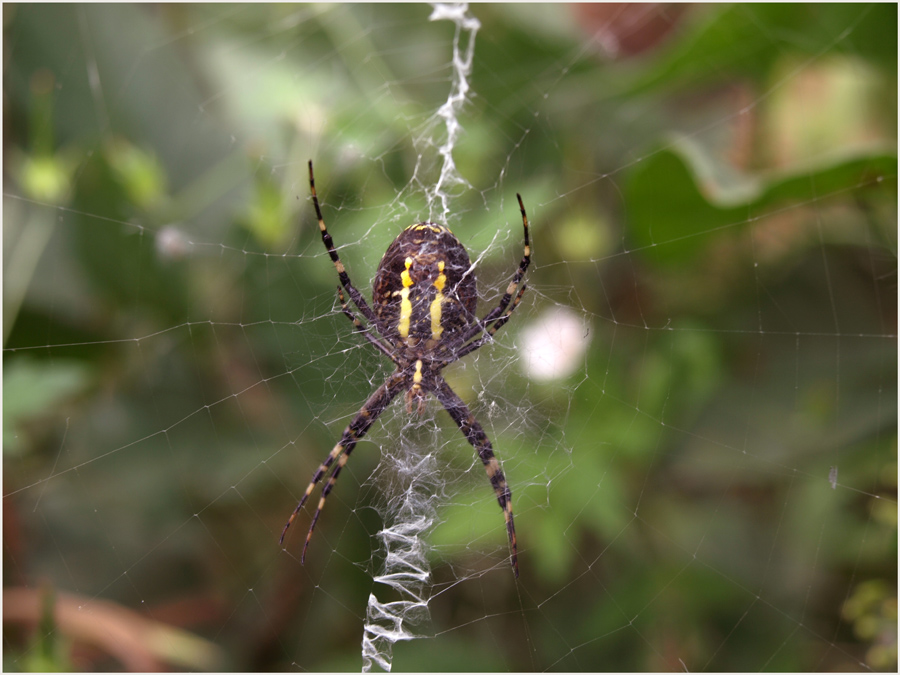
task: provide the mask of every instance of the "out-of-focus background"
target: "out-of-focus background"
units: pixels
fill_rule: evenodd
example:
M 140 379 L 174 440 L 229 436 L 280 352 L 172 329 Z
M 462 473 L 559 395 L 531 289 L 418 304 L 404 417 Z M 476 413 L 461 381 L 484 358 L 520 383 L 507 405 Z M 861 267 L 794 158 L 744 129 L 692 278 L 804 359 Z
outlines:
M 396 670 L 895 670 L 897 666 L 897 5 L 811 5 L 474 5 L 455 22 L 422 5 L 3 5 L 3 308 L 3 616 L 5 669 L 359 670 L 368 594 L 384 599 L 379 538 L 395 463 L 436 452 L 435 526 L 428 534 L 430 613 L 392 653 Z M 494 342 L 446 370 L 448 380 L 486 427 L 514 492 L 522 575 L 511 577 L 502 516 L 475 453 L 434 401 L 418 422 L 397 402 L 354 453 L 320 520 L 305 566 L 298 559 L 310 513 L 299 515 L 282 548 L 277 536 L 312 474 L 355 412 L 391 369 L 340 313 L 334 270 L 322 246 L 308 194 L 306 161 L 313 158 L 326 219 L 356 286 L 366 295 L 382 252 L 404 227 L 423 218 L 447 222 L 472 255 L 483 316 L 498 300 L 523 252 L 515 192 L 522 193 L 532 224 L 534 258 L 523 303 Z M 459 182 L 440 181 L 442 146 L 451 149 Z M 455 91 L 465 103 L 442 108 Z

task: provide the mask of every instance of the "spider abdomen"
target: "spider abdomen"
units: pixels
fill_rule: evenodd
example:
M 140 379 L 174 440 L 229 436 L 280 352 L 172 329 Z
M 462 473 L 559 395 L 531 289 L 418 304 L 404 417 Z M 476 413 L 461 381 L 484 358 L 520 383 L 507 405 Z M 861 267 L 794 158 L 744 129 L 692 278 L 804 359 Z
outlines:
M 441 342 L 451 340 L 470 325 L 475 315 L 477 299 L 476 285 L 468 254 L 463 246 L 447 227 L 432 223 L 417 223 L 404 230 L 389 246 L 378 267 L 373 284 L 374 312 L 380 332 L 394 344 L 407 346 L 421 353 L 434 349 Z

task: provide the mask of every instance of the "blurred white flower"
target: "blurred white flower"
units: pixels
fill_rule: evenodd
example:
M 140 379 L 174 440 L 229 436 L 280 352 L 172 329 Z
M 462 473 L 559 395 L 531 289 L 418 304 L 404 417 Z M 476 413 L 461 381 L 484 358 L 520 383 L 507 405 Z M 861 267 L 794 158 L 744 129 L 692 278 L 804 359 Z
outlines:
M 546 311 L 528 326 L 521 331 L 519 339 L 519 349 L 522 367 L 526 375 L 534 380 L 543 381 L 566 378 L 580 367 L 590 339 L 586 325 L 582 317 L 571 310 L 563 307 L 555 307 Z
M 167 225 L 159 230 L 156 235 L 156 246 L 159 256 L 164 260 L 169 261 L 182 259 L 190 253 L 191 247 L 191 243 L 180 229 L 172 225 Z

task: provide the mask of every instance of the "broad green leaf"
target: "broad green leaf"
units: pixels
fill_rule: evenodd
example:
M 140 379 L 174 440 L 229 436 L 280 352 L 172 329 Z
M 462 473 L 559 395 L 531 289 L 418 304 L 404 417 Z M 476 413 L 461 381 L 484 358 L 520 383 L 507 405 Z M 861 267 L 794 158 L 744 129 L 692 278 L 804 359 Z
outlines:
M 26 449 L 17 434 L 17 426 L 25 420 L 50 414 L 65 399 L 78 394 L 88 386 L 90 377 L 88 368 L 77 361 L 43 361 L 24 358 L 8 361 L 4 365 L 3 398 L 3 445 L 5 454 L 18 454 Z
M 849 198 L 853 190 L 874 186 L 881 180 L 896 179 L 897 165 L 896 152 L 886 148 L 868 149 L 823 160 L 819 165 L 757 176 L 740 174 L 731 169 L 718 165 L 696 144 L 686 137 L 678 137 L 670 145 L 649 156 L 630 173 L 625 189 L 628 211 L 628 225 L 632 241 L 643 255 L 659 263 L 682 264 L 691 261 L 721 237 L 732 236 L 752 226 L 760 217 L 775 214 L 781 209 L 818 201 L 831 196 L 846 193 Z

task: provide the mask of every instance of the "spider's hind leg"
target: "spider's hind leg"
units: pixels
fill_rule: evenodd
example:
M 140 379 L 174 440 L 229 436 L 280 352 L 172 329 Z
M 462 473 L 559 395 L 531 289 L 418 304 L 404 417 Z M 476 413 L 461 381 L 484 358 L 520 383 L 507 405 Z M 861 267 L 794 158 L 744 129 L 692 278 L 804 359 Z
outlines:
M 502 326 L 516 307 L 524 292 L 525 286 L 522 281 L 531 261 L 531 250 L 529 234 L 529 223 L 521 196 L 517 193 L 517 197 L 523 222 L 524 244 L 523 257 L 498 305 L 482 319 L 473 322 L 471 327 L 460 337 L 460 342 L 464 343 L 473 338 L 483 331 L 488 331 L 491 324 L 496 321 L 501 325 L 491 328 L 491 335 Z M 507 312 L 507 308 L 515 296 L 515 302 Z M 478 347 L 485 342 L 478 342 Z M 474 348 L 466 350 L 467 354 Z
M 337 288 L 342 311 L 353 324 L 355 329 L 388 358 L 397 363 L 396 357 L 393 354 L 385 345 L 374 336 L 372 332 L 375 328 L 365 326 L 352 312 L 347 304 L 343 291 L 340 286 Z
M 336 250 L 331 236 L 326 227 L 316 192 L 312 160 L 308 162 L 310 191 L 315 210 L 322 239 L 337 272 L 342 286 L 347 289 L 351 299 L 361 312 L 367 321 L 375 323 L 375 315 L 359 291 L 352 284 L 348 274 Z

